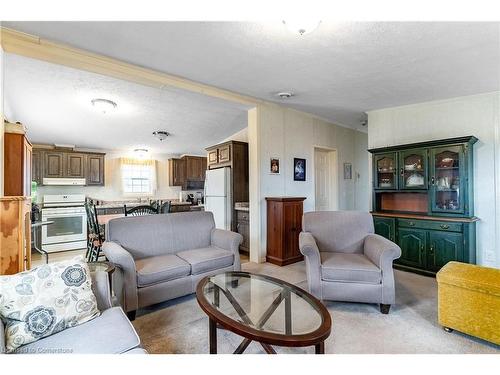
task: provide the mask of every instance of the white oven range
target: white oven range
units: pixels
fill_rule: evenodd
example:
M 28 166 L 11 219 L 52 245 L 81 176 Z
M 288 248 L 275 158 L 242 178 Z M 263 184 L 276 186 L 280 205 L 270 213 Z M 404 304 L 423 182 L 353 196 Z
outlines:
M 84 206 L 85 200 L 85 195 L 76 194 L 74 195 L 45 195 L 43 198 L 42 221 L 50 221 L 54 223 L 42 227 L 42 241 L 41 245 L 42 249 L 48 253 L 80 249 L 85 249 L 87 245 L 87 220 L 86 211 Z

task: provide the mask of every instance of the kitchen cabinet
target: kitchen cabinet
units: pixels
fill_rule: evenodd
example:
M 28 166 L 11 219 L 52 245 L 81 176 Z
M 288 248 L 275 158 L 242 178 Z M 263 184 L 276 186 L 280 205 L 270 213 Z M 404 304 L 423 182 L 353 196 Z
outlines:
M 299 249 L 299 234 L 302 229 L 303 201 L 307 198 L 301 197 L 266 197 L 267 207 L 267 249 L 266 260 L 271 263 L 281 266 L 301 261 L 303 257 Z
M 105 182 L 104 181 L 104 167 L 105 159 L 103 154 L 87 154 L 87 168 L 86 181 L 87 185 L 97 185 L 104 186 Z
M 32 177 L 39 185 L 43 185 L 43 178 L 82 178 L 86 180 L 86 185 L 97 186 L 104 186 L 105 166 L 105 154 L 101 153 L 84 152 L 42 147 L 33 149 Z
M 173 159 L 169 159 L 168 163 L 169 167 L 169 186 L 183 186 L 185 183 L 185 161 L 182 159 L 175 158 Z
M 36 181 L 37 185 L 41 185 L 42 183 L 43 174 L 42 167 L 42 160 L 43 156 L 42 151 L 33 148 L 32 153 L 32 181 Z
M 43 155 L 44 155 L 43 164 L 43 172 L 44 170 L 43 177 L 46 178 L 61 178 L 65 176 L 64 169 L 64 153 L 60 151 L 45 151 Z
M 205 172 L 207 164 L 207 160 L 205 157 L 189 156 L 184 156 L 181 158 L 173 158 L 168 160 L 169 168 L 169 186 L 181 186 L 185 190 L 203 189 L 203 183 L 205 180 Z
M 208 166 L 209 169 L 220 168 L 220 167 L 231 166 L 234 159 L 241 157 L 242 152 L 245 152 L 244 149 L 248 150 L 248 144 L 243 142 L 233 141 L 229 141 L 224 143 L 207 148 Z
M 241 234 L 243 238 L 243 242 L 241 243 L 239 248 L 241 253 L 249 254 L 249 238 L 250 234 L 249 227 L 249 212 L 241 210 L 236 210 L 237 216 L 237 233 Z
M 373 171 L 374 175 L 372 212 L 374 219 L 375 232 L 399 244 L 402 250 L 402 257 L 396 261 L 394 267 L 433 276 L 443 265 L 452 260 L 475 264 L 476 258 L 475 228 L 478 218 L 474 216 L 473 161 L 473 147 L 478 139 L 472 136 L 463 137 L 400 145 L 369 150 L 373 155 Z
M 64 160 L 66 168 L 66 177 L 73 178 L 85 178 L 86 160 L 86 155 L 79 153 L 64 153 Z
M 14 124 L 6 123 L 4 138 L 4 196 L 31 196 L 32 150 L 31 144 L 25 136 L 24 129 L 21 124 Z

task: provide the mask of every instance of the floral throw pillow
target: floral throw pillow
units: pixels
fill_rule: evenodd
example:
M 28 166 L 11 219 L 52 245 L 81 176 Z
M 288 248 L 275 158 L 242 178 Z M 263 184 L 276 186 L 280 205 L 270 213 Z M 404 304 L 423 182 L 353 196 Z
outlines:
M 86 322 L 98 316 L 100 313 L 97 307 L 96 299 L 91 289 L 91 281 L 89 269 L 82 255 L 71 260 L 46 264 L 35 269 L 8 276 L 0 276 L 0 316 L 5 327 L 6 352 L 13 352 L 20 347 L 66 329 Z

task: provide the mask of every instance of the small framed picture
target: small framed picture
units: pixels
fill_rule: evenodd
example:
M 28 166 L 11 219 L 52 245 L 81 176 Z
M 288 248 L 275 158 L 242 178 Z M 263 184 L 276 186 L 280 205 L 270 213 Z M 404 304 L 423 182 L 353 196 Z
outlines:
M 271 157 L 270 160 L 270 174 L 280 174 L 280 160 L 279 158 Z
M 350 163 L 345 163 L 343 164 L 344 170 L 344 179 L 352 179 L 352 164 Z
M 298 158 L 294 158 L 294 181 L 306 181 L 306 159 Z

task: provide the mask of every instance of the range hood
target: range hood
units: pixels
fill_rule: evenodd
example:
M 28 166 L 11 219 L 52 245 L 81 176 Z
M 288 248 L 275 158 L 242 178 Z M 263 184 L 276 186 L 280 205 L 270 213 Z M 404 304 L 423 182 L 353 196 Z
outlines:
M 49 185 L 70 186 L 81 186 L 86 185 L 86 179 L 84 178 L 43 178 L 43 185 Z

